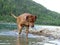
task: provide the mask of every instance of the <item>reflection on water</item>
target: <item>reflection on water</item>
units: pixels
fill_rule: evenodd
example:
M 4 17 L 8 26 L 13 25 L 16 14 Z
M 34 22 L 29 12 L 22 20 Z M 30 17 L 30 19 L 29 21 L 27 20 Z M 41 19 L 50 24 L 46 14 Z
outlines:
M 27 35 L 24 33 L 18 36 L 17 33 L 18 32 L 9 31 L 5 32 L 1 31 L 3 32 L 0 32 L 0 45 L 42 45 L 46 44 L 44 45 L 51 44 L 49 45 L 54 44 L 55 45 L 57 43 L 55 42 L 59 42 L 58 45 L 60 45 L 59 43 L 60 43 L 59 41 L 54 42 L 53 41 L 47 42 L 48 41 L 49 41 L 48 37 L 40 36 L 29 34 Z
M 30 34 L 26 35 L 26 33 L 23 33 L 18 36 L 17 32 L 11 31 L 0 31 L 0 45 L 42 45 L 46 44 L 44 45 L 51 44 L 49 45 L 54 44 L 55 45 L 56 43 L 57 42 L 58 44 L 59 45 L 60 45 L 59 42 L 60 43 L 58 40 L 56 41 L 56 39 L 54 43 L 53 40 L 54 39 L 50 39 L 47 37 L 41 36 Z M 50 42 L 48 42 L 49 40 Z M 51 40 L 52 41 L 50 41 L 50 40 Z
M 31 34 L 25 35 L 27 34 L 23 33 L 18 36 L 17 32 L 11 31 L 13 30 L 10 30 L 6 29 L 8 30 L 4 29 L 5 30 L 1 29 L 1 27 L 2 29 L 4 25 L 2 26 L 0 24 L 0 41 L 0 45 L 60 45 L 60 40 L 51 38 L 51 37 L 40 36 Z M 39 27 L 35 26 L 37 30 L 38 29 L 43 28 L 41 27 L 37 26 Z M 7 24 L 5 28 L 8 28 Z M 11 29 L 13 27 L 12 25 Z M 10 27 L 9 26 L 9 28 L 10 28 Z M 50 28 L 50 27 L 49 26 L 49 28 Z
M 7 36 L 0 36 L 0 45 L 28 45 L 28 38 L 26 37 L 19 37 Z
M 21 37 L 17 37 L 16 44 L 17 45 L 28 45 L 28 35 L 25 40 Z
M 4 31 L 0 31 L 0 45 L 31 45 L 33 41 L 34 43 L 36 40 L 35 41 L 35 36 L 31 34 L 27 35 L 25 33 L 21 34 L 18 36 L 17 32 L 11 31 L 6 31 L 8 30 Z M 36 37 L 37 37 L 37 36 L 36 35 Z
M 4 31 L 0 31 L 0 45 L 39 45 L 37 44 L 41 45 L 39 44 L 43 45 L 44 44 L 44 40 L 48 40 L 47 38 L 45 39 L 45 37 L 41 37 L 37 35 L 30 34 L 26 35 L 26 33 L 23 33 L 18 36 L 17 32 L 11 31 L 6 31 L 8 30 Z M 42 42 L 42 43 L 41 44 L 41 42 Z

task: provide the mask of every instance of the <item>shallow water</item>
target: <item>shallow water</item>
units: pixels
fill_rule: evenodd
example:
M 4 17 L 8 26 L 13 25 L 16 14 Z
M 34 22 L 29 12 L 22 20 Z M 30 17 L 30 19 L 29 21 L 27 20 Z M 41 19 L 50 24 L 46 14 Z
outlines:
M 18 37 L 18 33 L 13 31 L 8 30 L 4 31 L 2 31 L 4 30 L 0 31 L 0 45 L 60 45 L 60 40 L 48 37 L 40 36 L 38 35 L 28 34 L 28 36 L 26 36 L 26 33 L 21 32 L 23 33 L 19 35 L 21 36 Z
M 25 33 L 22 33 L 18 38 L 18 36 L 17 32 L 11 31 L 6 31 L 8 30 L 4 31 L 1 31 L 0 34 L 0 45 L 31 45 L 36 42 L 37 42 L 35 38 L 39 37 L 40 36 L 30 34 L 29 33 L 27 37 Z
M 40 36 L 38 35 L 28 34 L 28 36 L 26 36 L 26 33 L 22 32 L 23 33 L 18 36 L 18 33 L 17 32 L 7 28 L 12 28 L 13 29 L 10 25 L 10 27 L 6 26 L 7 27 L 1 27 L 1 26 L 0 24 L 0 28 L 4 28 L 2 29 L 0 29 L 0 45 L 60 45 L 60 39 L 55 39 L 51 37 Z M 44 26 L 35 26 L 36 29 L 39 29 L 43 27 Z M 46 29 L 46 27 L 51 28 L 51 26 L 47 27 L 49 26 L 45 26 Z M 15 25 L 14 29 L 15 27 L 16 27 Z M 4 25 L 3 24 L 3 26 L 4 26 Z M 5 30 L 5 28 L 6 28 L 6 29 Z

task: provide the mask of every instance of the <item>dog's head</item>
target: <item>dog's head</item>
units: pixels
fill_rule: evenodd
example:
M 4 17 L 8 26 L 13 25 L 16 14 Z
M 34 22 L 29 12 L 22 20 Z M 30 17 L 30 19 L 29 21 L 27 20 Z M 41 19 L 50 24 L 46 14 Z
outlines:
M 29 26 L 34 27 L 34 22 L 35 22 L 37 17 L 34 15 L 28 15 L 26 18 L 27 22 L 29 22 Z

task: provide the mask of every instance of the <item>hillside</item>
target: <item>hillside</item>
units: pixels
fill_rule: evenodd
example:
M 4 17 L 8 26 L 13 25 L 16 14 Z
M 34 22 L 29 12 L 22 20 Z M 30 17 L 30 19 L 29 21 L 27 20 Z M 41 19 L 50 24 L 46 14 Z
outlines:
M 25 13 L 26 12 L 31 13 L 37 16 L 38 17 L 36 23 L 37 24 L 38 24 L 42 25 L 40 24 L 45 25 L 60 25 L 60 14 L 53 11 L 51 11 L 47 9 L 43 6 L 31 0 L 0 0 L 0 22 L 15 22 L 16 21 L 10 14 L 11 12 L 17 16 L 20 14 Z

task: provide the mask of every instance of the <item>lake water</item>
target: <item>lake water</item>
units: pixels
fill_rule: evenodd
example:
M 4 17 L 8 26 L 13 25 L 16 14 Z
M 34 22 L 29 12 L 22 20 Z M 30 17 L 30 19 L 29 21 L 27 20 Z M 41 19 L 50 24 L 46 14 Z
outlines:
M 33 44 L 37 43 L 37 39 L 36 38 L 40 37 L 38 35 L 28 34 L 28 35 L 27 37 L 25 33 L 20 34 L 19 38 L 18 35 L 18 33 L 13 31 L 5 30 L 7 31 L 2 30 L 1 32 L 0 30 L 0 45 L 35 45 Z
M 28 36 L 26 36 L 26 33 L 24 33 L 22 32 L 22 34 L 20 34 L 20 36 L 18 36 L 18 33 L 16 31 L 11 30 L 11 27 L 13 29 L 11 25 L 8 26 L 8 25 L 5 24 L 6 27 L 4 27 L 4 25 L 2 26 L 2 29 L 0 24 L 0 45 L 60 45 L 60 39 L 55 39 L 50 37 L 45 37 L 45 36 L 39 36 L 40 35 L 28 34 Z M 41 28 L 40 26 L 35 26 L 37 30 L 38 29 Z M 15 25 L 14 26 L 15 26 L 14 28 L 16 27 Z M 10 27 L 9 27 L 10 26 Z M 9 29 L 10 28 L 10 29 Z M 17 30 L 17 29 L 16 29 Z

